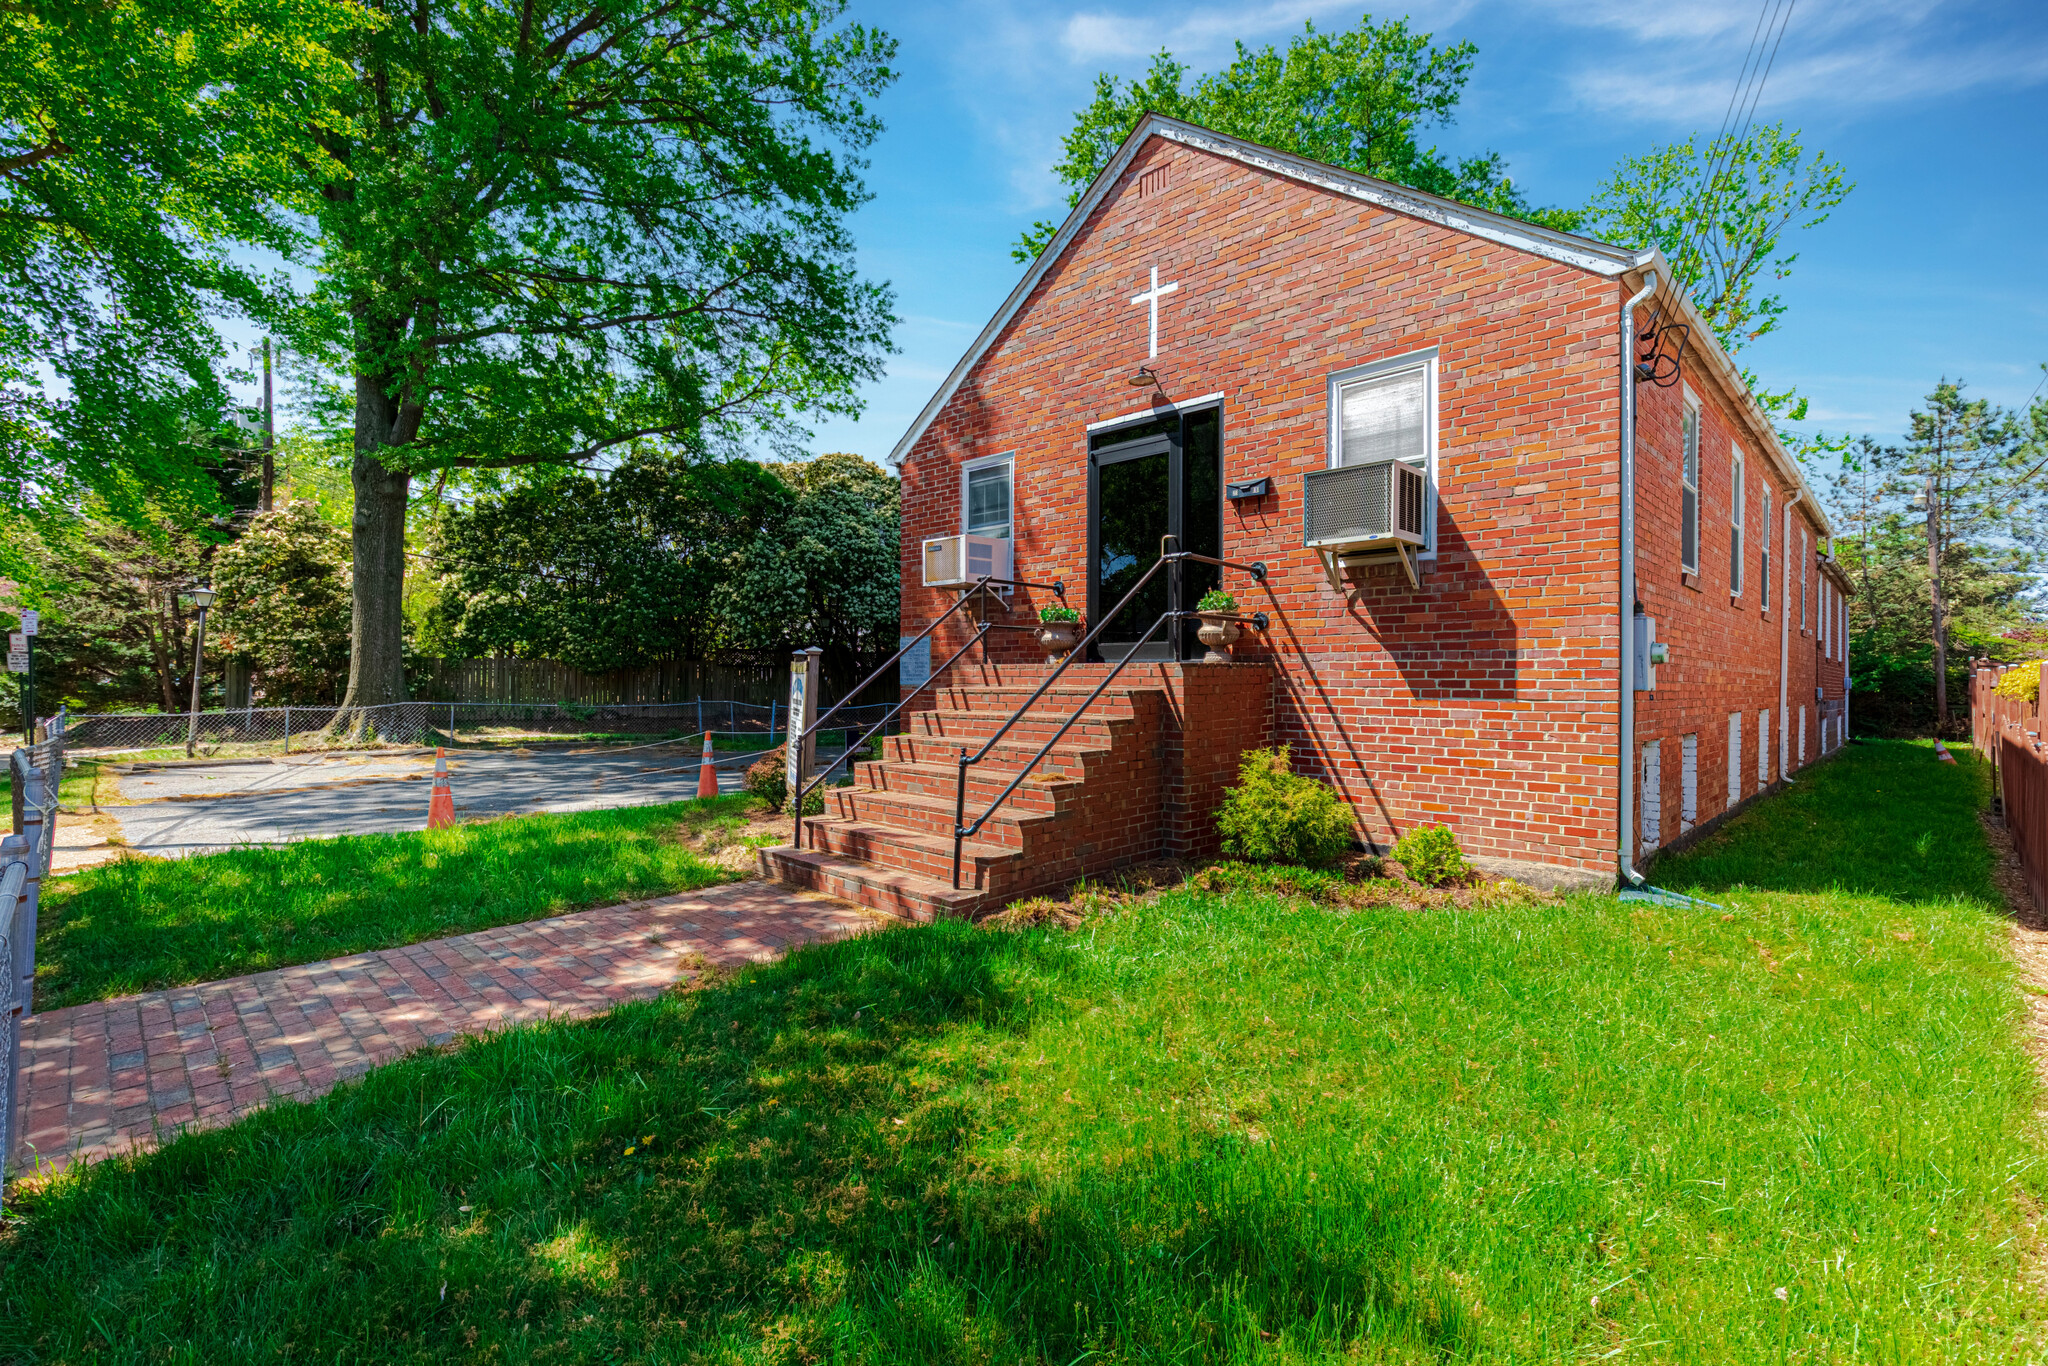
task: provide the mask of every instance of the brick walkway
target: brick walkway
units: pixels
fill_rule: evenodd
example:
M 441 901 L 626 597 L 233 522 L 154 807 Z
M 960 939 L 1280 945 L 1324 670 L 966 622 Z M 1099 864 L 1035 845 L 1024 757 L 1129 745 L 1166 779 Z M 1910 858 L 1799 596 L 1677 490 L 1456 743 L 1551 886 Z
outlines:
M 769 960 L 792 945 L 847 937 L 883 919 L 839 901 L 755 880 L 210 983 L 77 1006 L 35 1016 L 23 1024 L 22 1168 L 54 1169 L 75 1161 L 146 1146 L 184 1126 L 223 1124 L 280 1098 L 310 1099 L 380 1063 L 466 1035 L 547 1018 L 588 1016 L 625 1000 L 651 997 L 692 974 L 684 963 L 693 954 L 719 966 Z

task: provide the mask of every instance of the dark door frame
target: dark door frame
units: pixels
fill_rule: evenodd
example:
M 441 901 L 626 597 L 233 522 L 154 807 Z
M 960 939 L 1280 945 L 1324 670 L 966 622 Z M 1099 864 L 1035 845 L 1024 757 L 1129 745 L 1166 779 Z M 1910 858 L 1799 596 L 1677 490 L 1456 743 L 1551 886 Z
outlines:
M 1101 602 L 1100 566 L 1100 467 L 1166 453 L 1168 463 L 1167 532 L 1178 548 L 1185 533 L 1183 511 L 1184 452 L 1181 426 L 1178 420 L 1171 432 L 1150 434 L 1088 451 L 1087 574 L 1086 597 L 1089 626 L 1099 623 L 1107 605 Z M 1179 610 L 1180 567 L 1177 563 L 1167 570 L 1167 609 Z M 1172 659 L 1181 659 L 1180 631 L 1173 631 L 1167 641 Z M 1099 657 L 1099 651 L 1091 646 L 1091 656 Z

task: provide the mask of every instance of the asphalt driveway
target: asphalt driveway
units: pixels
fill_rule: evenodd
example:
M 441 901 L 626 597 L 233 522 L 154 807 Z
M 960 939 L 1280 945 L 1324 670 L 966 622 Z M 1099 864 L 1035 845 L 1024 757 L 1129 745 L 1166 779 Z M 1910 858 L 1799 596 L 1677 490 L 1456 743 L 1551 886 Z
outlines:
M 286 761 L 145 769 L 120 776 L 121 793 L 137 805 L 103 807 L 118 822 L 127 845 L 139 852 L 170 857 L 249 844 L 274 844 L 340 834 L 389 833 L 424 829 L 434 764 L 433 755 L 344 754 Z M 608 753 L 600 750 L 486 752 L 462 751 L 449 757 L 457 820 L 475 820 L 516 813 L 585 811 L 680 801 L 696 795 L 699 751 L 680 745 Z M 753 755 L 720 755 L 720 791 L 737 792 Z

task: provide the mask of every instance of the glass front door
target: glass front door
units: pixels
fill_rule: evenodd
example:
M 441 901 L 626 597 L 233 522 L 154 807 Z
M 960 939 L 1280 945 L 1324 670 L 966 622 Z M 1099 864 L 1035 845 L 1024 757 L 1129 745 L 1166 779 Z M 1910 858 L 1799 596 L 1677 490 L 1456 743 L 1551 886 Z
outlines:
M 1192 609 L 1202 594 L 1221 580 L 1215 566 L 1183 564 L 1157 574 L 1126 604 L 1124 598 L 1167 549 L 1183 549 L 1210 556 L 1221 555 L 1222 490 L 1219 411 L 1212 408 L 1186 415 L 1172 414 L 1143 424 L 1099 434 L 1090 442 L 1090 526 L 1088 610 L 1090 624 L 1116 612 L 1094 647 L 1099 658 L 1116 661 L 1136 651 L 1140 659 L 1178 659 L 1198 648 L 1193 621 L 1152 631 L 1150 638 L 1138 644 L 1166 611 Z

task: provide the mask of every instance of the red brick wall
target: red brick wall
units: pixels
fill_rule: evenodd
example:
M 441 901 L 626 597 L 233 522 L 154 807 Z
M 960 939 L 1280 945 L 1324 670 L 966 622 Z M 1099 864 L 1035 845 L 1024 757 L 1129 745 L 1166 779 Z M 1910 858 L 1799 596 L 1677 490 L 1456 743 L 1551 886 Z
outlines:
M 1838 714 L 1843 670 L 1837 659 L 1821 657 L 1819 522 L 1805 500 L 1792 506 L 1788 550 L 1786 508 L 1797 488 L 1778 471 L 1702 364 L 1687 363 L 1682 386 L 1638 388 L 1638 596 L 1670 650 L 1670 662 L 1658 668 L 1658 689 L 1638 696 L 1636 772 L 1641 777 L 1641 745 L 1661 741 L 1660 846 L 1684 834 L 1681 754 L 1684 736 L 1697 736 L 1695 823 L 1704 823 L 1758 793 L 1757 734 L 1760 711 L 1771 711 L 1770 778 L 1773 783 L 1820 757 L 1820 719 Z M 1681 570 L 1681 415 L 1688 391 L 1700 409 L 1700 573 Z M 1744 572 L 1740 593 L 1731 584 L 1732 458 L 1736 446 L 1744 454 Z M 1740 712 L 1740 789 L 1731 795 L 1728 780 L 1728 716 Z M 1760 555 L 1768 532 L 1771 564 L 1769 602 L 1760 601 Z M 1781 645 L 1785 677 L 1785 710 L 1778 709 Z M 1800 754 L 1800 712 L 1806 711 L 1806 756 Z M 1762 509 L 1765 488 L 1772 494 L 1768 529 Z M 1823 686 L 1828 702 L 1816 704 L 1815 685 Z M 1806 593 L 1804 624 L 1801 615 L 1801 575 Z M 1781 723 L 1786 744 L 1780 764 Z
M 1161 307 L 1159 358 L 1151 362 L 1168 401 L 1222 392 L 1226 480 L 1272 476 L 1277 492 L 1224 514 L 1224 555 L 1267 562 L 1273 571 L 1266 586 L 1226 573 L 1243 611 L 1267 610 L 1274 624 L 1263 644 L 1251 633 L 1239 656 L 1275 665 L 1272 736 L 1294 746 L 1297 768 L 1328 777 L 1358 811 L 1363 833 L 1383 845 L 1420 824 L 1453 826 L 1470 853 L 1605 870 L 1612 866 L 1618 685 L 1618 281 L 1393 213 L 1166 140 L 1153 140 L 1136 159 L 903 462 L 905 632 L 921 629 L 949 599 L 918 587 L 920 538 L 960 531 L 960 461 L 1014 451 L 1018 577 L 1065 578 L 1078 605 L 1085 581 L 1087 424 L 1131 413 L 1146 397 L 1125 382 L 1146 356 L 1146 309 L 1127 304 L 1154 265 L 1181 288 Z M 1327 464 L 1327 384 L 1331 373 L 1436 347 L 1438 357 L 1439 547 L 1418 591 L 1393 574 L 1354 578 L 1340 596 L 1301 544 L 1302 475 Z M 1705 716 L 1734 681 L 1745 691 L 1761 685 L 1752 662 L 1723 675 L 1684 661 L 1646 710 L 1646 725 L 1674 725 L 1672 690 Z M 1140 198 L 1136 180 L 1165 170 L 1166 188 Z M 1675 643 L 1693 614 L 1671 596 Z M 1652 612 L 1665 613 L 1667 597 L 1686 590 L 1660 583 Z M 1015 601 L 1018 621 L 1041 604 L 1027 591 Z M 1020 633 L 1005 646 L 1018 661 L 1033 652 Z M 1190 707 L 1227 709 L 1222 697 Z

